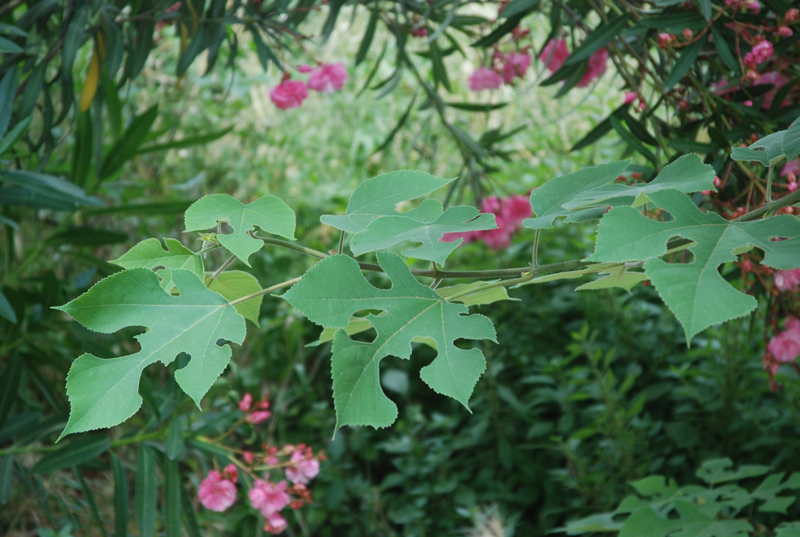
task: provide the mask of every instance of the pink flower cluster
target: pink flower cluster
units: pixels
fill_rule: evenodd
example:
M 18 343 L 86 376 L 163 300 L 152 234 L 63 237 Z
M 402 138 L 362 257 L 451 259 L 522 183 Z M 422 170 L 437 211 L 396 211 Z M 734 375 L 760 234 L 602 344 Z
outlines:
M 310 73 L 307 83 L 297 80 L 285 79 L 277 86 L 270 91 L 270 97 L 272 101 L 279 109 L 284 110 L 301 106 L 303 101 L 308 97 L 308 88 L 323 93 L 333 93 L 341 89 L 348 77 L 348 72 L 343 62 L 331 64 L 320 64 L 318 68 L 314 69 L 306 65 L 299 66 L 298 71 L 302 73 Z
M 268 393 L 264 395 L 262 399 L 254 404 L 252 395 L 246 392 L 238 404 L 239 410 L 243 413 L 247 414 L 245 421 L 254 425 L 261 423 L 271 416 L 271 412 L 267 410 L 270 406 Z
M 767 349 L 769 353 L 774 360 L 765 361 L 765 369 L 769 369 L 771 376 L 776 373 L 780 363 L 792 363 L 800 354 L 800 320 L 791 316 L 785 323 L 785 330 L 772 338 L 768 344 Z
M 746 66 L 752 69 L 769 60 L 774 55 L 774 47 L 768 40 L 764 39 L 754 46 L 751 51 L 745 55 L 744 62 Z
M 782 291 L 797 291 L 800 287 L 800 269 L 796 269 L 792 270 L 780 270 L 775 272 L 774 277 L 775 284 L 778 289 Z
M 503 199 L 492 196 L 484 199 L 481 206 L 481 213 L 494 214 L 498 228 L 491 230 L 471 231 L 460 233 L 448 233 L 441 238 L 442 242 L 452 242 L 462 237 L 465 243 L 481 240 L 493 249 L 505 248 L 510 245 L 511 237 L 520 227 L 523 220 L 531 216 L 532 212 L 531 206 L 528 198 L 520 195 L 514 195 Z
M 531 59 L 530 55 L 524 52 L 515 52 L 507 53 L 497 52 L 494 56 L 494 64 L 491 69 L 483 67 L 479 68 L 470 76 L 469 83 L 469 88 L 473 91 L 479 91 L 487 89 L 498 89 L 503 83 L 512 85 L 515 78 L 523 78 L 531 64 Z
M 550 41 L 545 47 L 539 57 L 551 73 L 559 70 L 569 56 L 570 52 L 564 39 Z M 593 53 L 589 59 L 587 68 L 576 87 L 585 87 L 605 72 L 607 61 L 609 56 L 608 52 L 605 48 L 601 48 Z
M 274 534 L 280 533 L 288 526 L 280 512 L 287 506 L 292 509 L 298 509 L 311 501 L 311 491 L 306 485 L 319 474 L 321 460 L 325 460 L 324 453 L 314 454 L 313 449 L 305 444 L 292 445 L 288 444 L 280 448 L 264 444 L 260 453 L 249 451 L 231 450 L 241 454 L 241 461 L 236 464 L 250 475 L 254 482 L 248 494 L 252 507 L 261 512 L 265 519 L 264 530 Z M 202 505 L 208 509 L 221 512 L 232 506 L 236 502 L 238 474 L 237 465 L 230 464 L 221 472 L 212 469 L 198 487 L 198 498 Z M 250 393 L 245 393 L 237 405 L 244 416 L 237 422 L 237 426 L 246 422 L 256 424 L 265 420 L 270 416 L 268 394 L 256 402 Z M 269 472 L 282 470 L 286 478 L 274 483 L 270 481 Z M 261 476 L 255 472 L 264 470 L 268 473 Z

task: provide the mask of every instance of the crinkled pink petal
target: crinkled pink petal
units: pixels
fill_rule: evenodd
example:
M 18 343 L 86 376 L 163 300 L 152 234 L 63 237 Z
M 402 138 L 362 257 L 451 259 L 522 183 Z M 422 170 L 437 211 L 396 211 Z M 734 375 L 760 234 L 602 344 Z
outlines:
M 301 81 L 291 80 L 286 80 L 274 88 L 270 92 L 270 97 L 273 103 L 280 109 L 284 110 L 301 106 L 302 102 L 308 97 L 308 91 L 305 84 Z
M 551 40 L 544 48 L 538 59 L 545 63 L 548 70 L 552 73 L 560 69 L 570 53 L 565 40 L 563 38 L 558 40 Z
M 470 77 L 469 82 L 469 88 L 473 91 L 481 91 L 487 89 L 497 89 L 503 84 L 503 78 L 498 74 L 492 70 L 482 67 L 476 70 Z
M 797 290 L 800 285 L 800 269 L 794 269 L 792 270 L 780 270 L 775 272 L 774 276 L 774 280 L 777 288 L 783 291 L 790 291 Z
M 236 487 L 231 481 L 221 478 L 220 472 L 214 471 L 210 471 L 208 477 L 201 482 L 198 491 L 198 497 L 202 505 L 208 509 L 220 512 L 224 511 L 234 503 L 236 498 Z
M 264 529 L 272 534 L 277 534 L 281 533 L 286 529 L 287 525 L 287 521 L 278 513 L 274 513 L 268 517 Z
M 287 485 L 286 481 L 282 481 L 277 484 L 273 484 L 267 481 L 257 479 L 249 493 L 252 506 L 260 511 L 264 517 L 268 518 L 271 515 L 278 512 L 286 506 L 290 502 L 290 498 L 286 491 Z
M 785 330 L 771 339 L 767 347 L 769 351 L 775 358 L 778 362 L 785 363 L 794 361 L 800 354 L 800 327 L 796 327 Z
M 795 175 L 796 177 L 800 177 L 800 159 L 795 159 L 785 164 L 782 168 L 780 172 L 780 176 L 788 176 L 790 173 Z
M 320 92 L 329 93 L 333 93 L 341 89 L 348 77 L 347 69 L 342 61 L 334 64 L 323 64 L 317 69 L 311 72 L 308 81 L 308 86 L 312 89 Z
M 586 87 L 594 80 L 602 75 L 606 69 L 606 64 L 609 56 L 608 51 L 604 48 L 602 48 L 593 53 L 589 60 L 588 66 L 586 71 L 577 85 L 577 87 Z
M 319 461 L 313 458 L 308 459 L 302 450 L 298 450 L 293 453 L 291 460 L 293 465 L 286 468 L 285 473 L 287 478 L 294 483 L 298 483 L 307 484 L 312 479 L 318 475 L 319 471 Z

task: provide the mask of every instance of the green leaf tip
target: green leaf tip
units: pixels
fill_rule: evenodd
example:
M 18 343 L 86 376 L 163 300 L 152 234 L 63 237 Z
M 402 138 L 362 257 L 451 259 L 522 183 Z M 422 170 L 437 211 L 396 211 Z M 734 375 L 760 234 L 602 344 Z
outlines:
M 713 325 L 746 315 L 757 306 L 755 299 L 738 291 L 719 274 L 719 266 L 737 259 L 736 253 L 756 247 L 765 253 L 762 263 L 775 269 L 791 269 L 800 267 L 800 221 L 791 216 L 783 215 L 750 222 L 735 222 L 726 220 L 716 213 L 704 213 L 685 195 L 673 189 L 649 193 L 652 202 L 673 216 L 672 221 L 662 222 L 647 218 L 634 208 L 622 207 L 612 209 L 600 222 L 595 252 L 587 261 L 610 262 L 644 261 L 644 271 L 665 303 L 682 325 L 688 343 L 698 333 Z M 669 263 L 660 258 L 667 253 L 667 241 L 677 236 L 694 241 L 694 245 L 688 246 L 695 259 L 689 263 Z
M 213 194 L 205 196 L 190 206 L 185 213 L 185 232 L 213 229 L 223 222 L 231 226 L 232 232 L 217 235 L 220 244 L 249 266 L 249 257 L 263 246 L 263 242 L 249 235 L 257 227 L 268 233 L 274 234 L 293 241 L 296 221 L 294 212 L 286 203 L 274 196 L 265 196 L 246 205 L 230 196 L 223 194 Z
M 367 282 L 354 259 L 341 255 L 329 257 L 316 265 L 283 297 L 313 322 L 327 328 L 345 329 L 354 314 L 365 309 L 385 310 L 386 315 L 368 315 L 364 318 L 375 329 L 377 336 L 372 342 L 354 341 L 341 329 L 334 335 L 332 366 L 334 398 L 338 427 L 346 425 L 368 425 L 377 428 L 390 426 L 397 418 L 397 407 L 383 392 L 380 385 L 379 362 L 388 355 L 408 359 L 412 351 L 411 342 L 416 338 L 430 338 L 436 344 L 437 356 L 430 364 L 422 368 L 421 377 L 435 392 L 455 398 L 468 409 L 468 400 L 485 366 L 484 354 L 478 349 L 463 350 L 453 345 L 456 339 L 487 340 L 496 341 L 495 329 L 487 317 L 475 314 L 470 315 L 466 306 L 447 302 L 433 290 L 417 281 L 402 258 L 390 252 L 377 252 L 378 262 L 392 283 L 390 289 L 379 289 Z
M 198 406 L 202 398 L 227 365 L 231 355 L 231 345 L 217 345 L 219 340 L 241 344 L 246 334 L 245 320 L 225 298 L 205 287 L 202 280 L 189 270 L 171 269 L 172 280 L 181 294 L 174 297 L 163 290 L 155 273 L 145 268 L 135 268 L 116 273 L 96 283 L 90 290 L 57 310 L 67 313 L 88 329 L 103 333 L 112 333 L 126 327 L 139 326 L 149 328 L 147 332 L 136 337 L 140 345 L 139 352 L 118 358 L 102 359 L 87 353 L 74 360 L 67 377 L 67 391 L 71 409 L 68 422 L 59 439 L 69 434 L 114 426 L 131 417 L 141 406 L 142 400 L 137 391 L 142 370 L 159 360 L 166 366 L 179 354 L 185 352 L 191 357 L 189 363 L 175 373 L 176 381 Z

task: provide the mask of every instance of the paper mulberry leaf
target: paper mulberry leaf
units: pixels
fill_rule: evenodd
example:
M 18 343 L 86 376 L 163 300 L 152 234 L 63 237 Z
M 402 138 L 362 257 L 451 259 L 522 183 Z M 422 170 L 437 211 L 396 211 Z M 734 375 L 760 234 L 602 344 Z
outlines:
M 365 317 L 378 334 L 370 343 L 351 340 L 342 329 L 334 337 L 332 365 L 334 399 L 338 425 L 370 425 L 377 428 L 391 425 L 397 417 L 397 408 L 381 390 L 379 378 L 379 363 L 386 355 L 409 359 L 412 350 L 411 343 L 414 338 L 431 338 L 437 349 L 437 357 L 421 370 L 421 377 L 434 391 L 454 398 L 467 407 L 469 398 L 478 379 L 485 369 L 483 353 L 477 349 L 463 350 L 453 343 L 458 339 L 487 339 L 495 341 L 495 331 L 491 321 L 480 315 L 468 315 L 467 306 L 447 302 L 433 290 L 416 280 L 401 257 L 388 252 L 377 252 L 378 262 L 392 282 L 391 289 L 380 289 L 373 286 L 364 278 L 356 261 L 348 256 L 331 256 L 314 267 L 283 297 L 315 323 L 330 328 L 346 328 L 353 314 L 363 310 L 382 310 L 383 315 L 370 314 Z
M 692 154 L 681 157 L 664 167 L 656 178 L 648 183 L 633 185 L 618 183 L 609 184 L 580 193 L 571 201 L 564 204 L 564 208 L 571 209 L 600 204 L 612 199 L 629 198 L 633 200 L 632 207 L 638 207 L 644 205 L 650 201 L 649 194 L 655 192 L 667 189 L 671 189 L 687 193 L 709 190 L 716 191 L 713 181 L 715 177 L 715 172 L 712 166 L 703 163 L 699 156 Z
M 786 131 L 780 131 L 761 138 L 746 148 L 736 147 L 732 149 L 731 154 L 732 159 L 740 161 L 756 161 L 768 167 L 780 160 L 784 155 L 782 144 Z
M 599 208 L 595 207 L 577 210 L 567 210 L 564 206 L 586 191 L 605 185 L 616 179 L 628 167 L 630 160 L 616 162 L 585 168 L 564 176 L 554 178 L 531 192 L 530 201 L 535 217 L 524 220 L 523 226 L 534 229 L 544 229 L 551 228 L 556 217 L 566 217 L 565 222 L 577 222 L 597 218 L 605 212 L 605 207 Z
M 293 240 L 295 228 L 295 215 L 291 208 L 276 196 L 265 196 L 246 205 L 228 195 L 220 194 L 206 195 L 190 206 L 185 213 L 185 231 L 195 231 L 213 229 L 221 222 L 227 223 L 233 232 L 218 235 L 219 243 L 250 267 L 248 258 L 263 246 L 263 242 L 247 234 L 257 227 L 269 233 Z
M 353 192 L 344 215 L 322 215 L 321 222 L 346 232 L 356 233 L 365 230 L 374 220 L 388 216 L 397 216 L 396 205 L 430 193 L 450 183 L 454 179 L 443 179 L 423 172 L 404 170 L 380 175 L 362 182 Z M 426 218 L 431 216 L 423 211 L 435 209 L 431 206 L 427 206 L 424 210 L 415 214 L 411 210 L 403 216 L 417 218 Z
M 171 271 L 166 269 L 184 269 L 192 272 L 202 279 L 204 275 L 204 267 L 202 257 L 182 245 L 179 241 L 169 238 L 164 239 L 166 251 L 158 239 L 152 238 L 140 242 L 119 258 L 110 262 L 127 269 L 135 268 L 160 269 L 156 272 L 162 280 L 161 286 L 169 292 L 174 286 L 172 279 Z
M 722 520 L 705 514 L 690 502 L 676 499 L 675 506 L 679 518 L 666 519 L 659 515 L 654 509 L 649 507 L 640 509 L 634 512 L 625 522 L 619 533 L 619 537 L 638 537 L 642 535 L 681 537 L 748 537 L 749 533 L 753 528 L 748 522 L 741 520 Z
M 443 235 L 449 233 L 493 229 L 497 228 L 493 214 L 481 214 L 475 207 L 461 206 L 448 208 L 446 212 L 438 200 L 428 199 L 416 210 L 405 213 L 397 213 L 392 210 L 392 215 L 373 220 L 368 226 L 353 237 L 350 246 L 353 254 L 357 256 L 367 252 L 385 249 L 406 241 L 421 243 L 420 246 L 402 251 L 403 256 L 433 261 L 443 266 L 447 257 L 464 241 L 460 238 L 451 242 L 439 242 Z
M 205 283 L 210 290 L 218 293 L 229 301 L 233 301 L 257 292 L 262 289 L 257 279 L 249 273 L 242 271 L 227 271 L 219 274 L 215 279 L 211 280 L 211 274 L 205 276 Z M 258 326 L 260 308 L 264 295 L 260 295 L 235 305 L 236 311 L 246 319 Z
M 142 370 L 157 360 L 168 366 L 180 353 L 187 353 L 191 360 L 174 374 L 178 384 L 197 404 L 226 367 L 231 355 L 230 341 L 241 344 L 246 334 L 245 321 L 222 296 L 209 290 L 197 276 L 190 271 L 178 269 L 172 270 L 172 278 L 181 295 L 173 296 L 161 289 L 156 273 L 144 268 L 135 268 L 114 274 L 100 281 L 84 294 L 58 309 L 70 315 L 88 329 L 103 333 L 112 333 L 126 327 L 147 327 L 148 331 L 136 337 L 140 346 L 139 352 L 118 358 L 102 359 L 87 353 L 77 358 L 72 364 L 67 379 L 67 388 L 71 409 L 68 423 L 60 437 L 69 434 L 114 426 L 131 417 L 140 408 L 142 400 L 138 393 L 139 382 Z
M 614 208 L 600 221 L 595 253 L 587 260 L 606 262 L 644 261 L 645 272 L 664 301 L 682 324 L 688 341 L 699 332 L 715 324 L 745 315 L 756 307 L 755 299 L 736 290 L 719 274 L 719 265 L 737 259 L 737 254 L 758 246 L 765 254 L 763 264 L 778 269 L 791 269 L 800 267 L 800 221 L 791 216 L 786 215 L 750 222 L 730 222 L 715 213 L 703 213 L 682 193 L 671 189 L 649 194 L 654 203 L 672 215 L 673 220 L 664 223 L 650 219 L 631 207 Z M 666 253 L 668 241 L 675 236 L 685 238 L 697 243 L 690 247 L 695 259 L 689 263 L 669 263 L 659 258 Z

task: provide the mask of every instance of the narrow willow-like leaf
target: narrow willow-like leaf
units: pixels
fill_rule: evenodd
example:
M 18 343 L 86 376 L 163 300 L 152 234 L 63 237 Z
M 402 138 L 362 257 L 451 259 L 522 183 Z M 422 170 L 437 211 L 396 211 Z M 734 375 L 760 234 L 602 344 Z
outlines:
M 2 377 L 0 375 L 0 429 L 2 429 L 19 389 L 20 383 L 21 370 L 19 358 L 12 358 L 4 365 Z M 16 317 L 12 320 L 16 323 Z M 5 296 L 1 298 L 5 301 Z
M 73 362 L 67 378 L 67 391 L 71 407 L 69 421 L 61 435 L 113 426 L 129 418 L 140 408 L 142 400 L 138 393 L 139 379 L 144 368 L 158 360 L 167 366 L 183 351 L 191 357 L 189 363 L 174 374 L 178 384 L 197 404 L 226 366 L 232 353 L 228 344 L 218 345 L 221 339 L 241 344 L 245 336 L 245 321 L 223 297 L 207 289 L 201 280 L 191 272 L 179 269 L 172 270 L 172 278 L 181 295 L 173 297 L 162 289 L 155 273 L 142 267 L 117 273 L 99 282 L 87 292 L 64 306 L 56 308 L 69 314 L 88 329 L 103 333 L 112 333 L 129 326 L 148 326 L 149 331 L 136 337 L 141 347 L 139 352 L 118 358 L 102 359 L 86 353 Z
M 171 461 L 165 461 L 166 470 L 165 487 L 163 503 L 164 523 L 166 537 L 181 537 L 181 521 L 180 517 L 181 509 L 181 488 L 179 467 L 177 462 Z
M 354 341 L 341 330 L 334 337 L 332 366 L 334 397 L 338 425 L 370 425 L 374 427 L 387 427 L 397 418 L 397 408 L 382 392 L 379 380 L 379 363 L 385 356 L 410 357 L 412 340 L 417 337 L 432 338 L 438 350 L 437 357 L 421 370 L 421 377 L 434 391 L 454 398 L 466 406 L 475 384 L 485 368 L 484 357 L 479 349 L 462 350 L 453 344 L 456 339 L 487 339 L 495 341 L 494 327 L 488 319 L 479 315 L 469 315 L 466 306 L 447 302 L 434 291 L 416 280 L 401 257 L 391 253 L 377 252 L 378 261 L 392 282 L 391 289 L 377 289 L 367 282 L 354 259 L 346 256 L 331 256 L 312 268 L 284 297 L 312 321 L 325 327 L 342 328 L 347 326 L 352 315 L 361 310 L 374 309 L 385 311 L 387 315 L 368 315 L 365 319 L 376 329 L 377 337 L 371 344 Z
M 135 514 L 139 537 L 154 537 L 157 514 L 158 484 L 158 478 L 156 471 L 155 457 L 152 448 L 141 442 L 138 448 L 135 484 Z
M 185 228 L 187 232 L 216 228 L 220 222 L 227 223 L 232 229 L 231 233 L 217 235 L 220 244 L 249 266 L 249 257 L 263 246 L 263 242 L 250 236 L 248 232 L 255 231 L 256 226 L 268 233 L 275 234 L 294 241 L 295 215 L 291 208 L 276 196 L 265 196 L 246 205 L 228 195 L 218 194 L 205 196 L 190 206 L 185 215 Z
M 183 434 L 183 424 L 181 419 L 173 418 L 168 426 L 167 437 L 165 445 L 165 452 L 169 460 L 173 461 L 182 459 L 186 452 Z
M 14 462 L 13 455 L 8 454 L 0 458 L 0 505 L 6 505 L 10 498 L 13 481 L 14 467 Z
M 48 453 L 37 462 L 32 469 L 32 473 L 49 473 L 66 468 L 84 463 L 94 459 L 107 451 L 110 447 L 110 439 L 105 435 L 96 434 L 74 439 L 66 445 L 52 452 Z
M 112 467 L 114 478 L 114 515 L 115 537 L 127 537 L 128 515 L 128 494 L 127 477 L 120 461 L 116 456 L 112 454 Z
M 750 222 L 730 222 L 717 214 L 701 212 L 687 196 L 674 190 L 665 190 L 648 194 L 653 202 L 671 215 L 673 220 L 666 222 L 651 220 L 635 209 L 628 207 L 615 208 L 600 221 L 596 250 L 588 260 L 606 262 L 644 261 L 644 269 L 661 297 L 683 326 L 688 343 L 699 332 L 713 325 L 745 315 L 757 307 L 756 299 L 737 291 L 719 273 L 719 265 L 738 259 L 734 252 L 746 251 L 755 246 L 765 253 L 762 263 L 776 269 L 791 269 L 800 267 L 800 221 L 788 215 Z M 667 252 L 667 241 L 676 236 L 694 241 L 696 245 L 689 247 L 695 257 L 691 263 L 669 263 L 660 258 Z

